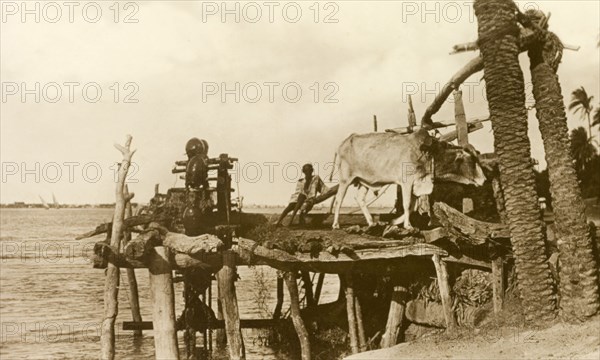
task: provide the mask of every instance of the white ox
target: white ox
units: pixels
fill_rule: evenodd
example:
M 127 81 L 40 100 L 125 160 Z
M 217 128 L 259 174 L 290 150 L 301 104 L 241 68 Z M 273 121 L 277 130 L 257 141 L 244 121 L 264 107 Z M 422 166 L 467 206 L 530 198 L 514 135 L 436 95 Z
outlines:
M 353 184 L 358 187 L 356 200 L 369 225 L 373 226 L 373 220 L 365 201 L 368 190 L 377 191 L 387 184 L 396 184 L 401 186 L 404 214 L 393 221 L 394 225 L 404 222 L 404 227 L 410 229 L 411 225 L 408 216 L 413 196 L 430 195 L 433 189 L 432 158 L 436 167 L 435 177 L 442 180 L 447 180 L 464 184 L 481 186 L 486 180 L 473 148 L 466 149 L 441 142 L 431 136 L 425 129 L 406 135 L 394 133 L 385 133 L 353 134 L 343 141 L 337 150 L 339 182 L 339 187 L 336 195 L 333 228 L 339 229 L 339 215 L 343 200 L 349 186 Z M 440 167 L 435 163 L 439 159 Z

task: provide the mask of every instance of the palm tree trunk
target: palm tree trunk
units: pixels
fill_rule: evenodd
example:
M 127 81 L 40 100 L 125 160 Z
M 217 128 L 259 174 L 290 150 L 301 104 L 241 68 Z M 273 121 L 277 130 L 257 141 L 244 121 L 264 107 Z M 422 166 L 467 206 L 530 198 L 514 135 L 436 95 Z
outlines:
M 594 255 L 593 245 L 585 215 L 585 205 L 582 199 L 572 156 L 570 152 L 569 135 L 564 103 L 558 78 L 551 66 L 542 59 L 543 42 L 529 50 L 534 98 L 539 126 L 544 144 L 550 182 L 550 188 L 555 217 L 555 223 L 560 255 L 559 285 L 561 298 L 560 306 L 566 316 L 590 316 L 596 313 L 599 307 L 597 266 Z
M 529 140 L 527 134 L 527 111 L 525 107 L 524 81 L 518 58 L 519 50 L 517 42 L 519 31 L 516 19 L 516 6 L 512 0 L 476 0 L 474 4 L 475 13 L 478 20 L 479 44 L 484 65 L 484 76 L 494 136 L 494 146 L 499 162 L 500 179 L 504 192 L 506 209 L 515 259 L 518 285 L 527 319 L 549 320 L 553 318 L 556 310 L 556 301 L 553 281 L 545 250 L 543 226 L 538 205 Z

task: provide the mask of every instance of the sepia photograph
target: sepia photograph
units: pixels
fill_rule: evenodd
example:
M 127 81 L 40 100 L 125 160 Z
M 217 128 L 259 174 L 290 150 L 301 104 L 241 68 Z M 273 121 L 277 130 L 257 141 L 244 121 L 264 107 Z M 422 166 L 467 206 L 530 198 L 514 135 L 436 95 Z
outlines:
M 600 26 L 600 0 L 332 0 L 259 1 L 243 0 L 0 0 L 0 359 L 317 360 L 474 359 L 600 359 Z

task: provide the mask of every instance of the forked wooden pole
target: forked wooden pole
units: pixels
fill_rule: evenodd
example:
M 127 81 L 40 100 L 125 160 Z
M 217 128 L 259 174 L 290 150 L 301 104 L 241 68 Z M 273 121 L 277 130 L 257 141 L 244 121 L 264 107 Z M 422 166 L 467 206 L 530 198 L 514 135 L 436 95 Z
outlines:
M 290 311 L 292 319 L 301 347 L 301 360 L 311 360 L 311 352 L 308 332 L 302 319 L 300 313 L 300 309 L 299 296 L 297 282 L 297 277 L 295 272 L 285 272 L 284 277 L 288 290 L 290 298 Z
M 155 348 L 155 355 L 156 359 L 179 359 L 179 354 L 177 338 L 175 314 L 175 301 L 171 266 L 169 262 L 169 250 L 165 247 L 160 246 L 152 249 L 149 254 L 147 263 L 150 275 L 150 289 L 153 306 L 153 328 Z
M 120 272 L 118 267 L 114 264 L 109 262 L 106 270 L 104 296 L 104 316 L 101 329 L 101 358 L 104 360 L 113 360 L 115 356 L 115 332 L 114 327 L 118 311 L 118 291 L 120 279 Z M 130 151 L 130 146 L 132 139 L 131 135 L 127 135 L 125 146 L 115 144 L 115 147 L 124 155 L 118 171 L 118 179 L 116 189 L 116 199 L 111 236 L 111 240 L 110 246 L 119 252 L 125 212 L 125 205 L 128 200 L 124 193 L 125 182 L 128 170 L 131 163 L 131 159 L 135 151 Z M 133 197 L 132 193 L 129 198 Z

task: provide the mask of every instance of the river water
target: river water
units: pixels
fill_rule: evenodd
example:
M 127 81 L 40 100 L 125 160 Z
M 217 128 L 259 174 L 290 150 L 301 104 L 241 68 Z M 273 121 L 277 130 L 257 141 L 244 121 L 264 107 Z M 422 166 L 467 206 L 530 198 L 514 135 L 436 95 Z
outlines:
M 99 359 L 100 341 L 100 329 L 103 313 L 104 271 L 92 268 L 89 258 L 95 242 L 101 240 L 103 236 L 77 241 L 75 237 L 92 229 L 100 223 L 111 220 L 113 209 L 0 209 L 0 359 Z M 237 293 L 241 318 L 268 318 L 275 305 L 276 274 L 274 270 L 266 267 L 239 267 L 239 274 L 241 278 L 237 283 Z M 146 359 L 154 357 L 154 346 L 152 331 L 144 331 L 142 338 L 134 339 L 132 332 L 122 330 L 122 321 L 131 321 L 126 274 L 122 271 L 116 334 L 117 359 Z M 247 359 L 275 359 L 296 357 L 279 353 L 263 343 L 267 333 L 263 330 L 243 329 Z M 151 321 L 151 304 L 149 300 L 148 273 L 146 269 L 136 269 L 139 290 L 142 319 Z M 320 303 L 336 300 L 338 292 L 337 278 L 327 275 Z M 271 292 L 264 298 L 266 306 L 259 306 L 258 281 L 265 278 Z M 176 311 L 179 315 L 183 307 L 182 284 L 176 284 Z M 179 333 L 180 354 L 184 354 L 182 333 Z M 215 358 L 227 358 L 223 353 L 215 353 Z M 213 294 L 216 294 L 216 283 L 213 281 Z M 283 308 L 284 312 L 289 306 L 286 301 Z

